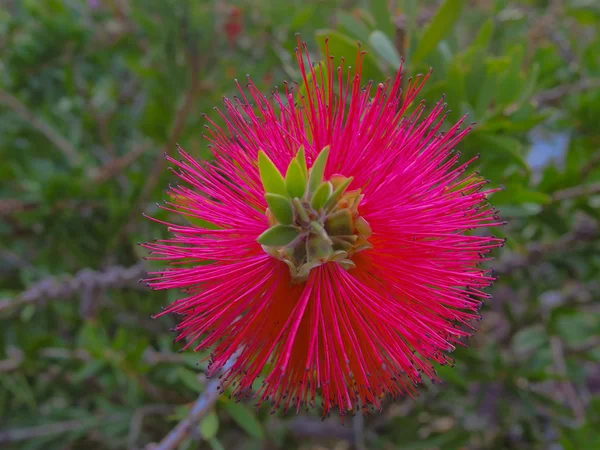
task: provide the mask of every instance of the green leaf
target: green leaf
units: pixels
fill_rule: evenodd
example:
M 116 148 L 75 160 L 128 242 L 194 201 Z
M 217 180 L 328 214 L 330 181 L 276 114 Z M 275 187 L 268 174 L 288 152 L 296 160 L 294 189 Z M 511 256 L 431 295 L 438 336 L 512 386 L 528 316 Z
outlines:
M 216 437 L 219 427 L 219 419 L 217 414 L 213 411 L 204 418 L 200 424 L 200 432 L 202 436 L 205 440 L 210 440 Z
M 373 49 L 385 60 L 387 64 L 395 70 L 399 70 L 401 63 L 401 58 L 393 44 L 385 34 L 378 30 L 375 30 L 370 34 L 368 42 Z
M 338 200 L 343 194 L 346 190 L 352 181 L 353 181 L 354 177 L 349 177 L 342 182 L 335 190 L 329 198 L 324 206 L 325 209 L 329 209 L 336 205 Z
M 362 42 L 368 42 L 369 38 L 369 29 L 363 21 L 358 19 L 355 15 L 348 13 L 344 11 L 339 11 L 337 14 L 337 18 L 340 26 L 345 32 L 349 34 L 353 37 Z
M 523 146 L 521 142 L 514 137 L 488 133 L 484 132 L 473 133 L 474 140 L 480 141 L 481 151 L 484 156 L 487 152 L 496 153 L 516 163 L 528 172 L 531 170 L 528 164 L 521 153 Z
M 198 378 L 198 373 L 191 370 L 180 366 L 177 370 L 180 379 L 182 383 L 190 389 L 196 392 L 200 393 L 204 391 L 204 387 Z
M 333 185 L 329 182 L 323 182 L 319 187 L 314 194 L 311 202 L 314 209 L 318 211 L 323 207 L 333 192 Z
M 285 180 L 286 189 L 291 198 L 302 198 L 305 192 L 306 188 L 306 179 L 303 170 L 301 166 L 296 159 L 293 159 L 288 167 L 288 168 Z
M 434 17 L 425 30 L 418 44 L 413 57 L 413 64 L 417 64 L 424 59 L 452 29 L 460 16 L 464 1 L 462 0 L 446 0 L 441 6 Z
M 325 30 L 320 30 L 316 32 L 316 39 L 322 54 L 326 55 L 326 39 L 329 38 L 329 44 L 330 54 L 335 57 L 338 61 L 343 57 L 346 65 L 354 66 L 359 50 L 357 42 L 351 38 L 337 31 L 327 29 Z M 377 61 L 373 55 L 368 53 L 364 55 L 363 63 L 362 80 L 373 80 L 377 82 L 384 81 L 387 77 L 379 66 Z
M 308 172 L 306 158 L 304 146 L 300 146 L 297 153 L 296 158 L 302 169 L 305 179 L 309 178 L 308 177 Z
M 293 208 L 289 198 L 276 194 L 271 194 L 269 193 L 265 195 L 265 197 L 268 205 L 271 212 L 278 222 L 285 225 L 291 225 L 294 217 Z
M 236 403 L 232 401 L 228 401 L 225 405 L 228 412 L 234 421 L 251 436 L 261 440 L 264 436 L 264 432 L 261 424 L 252 410 L 242 403 Z
M 267 230 L 258 237 L 257 241 L 261 244 L 267 246 L 272 246 L 277 247 L 284 246 L 292 242 L 300 233 L 294 228 L 290 226 L 280 225 L 275 225 Z
M 371 0 L 371 8 L 370 10 L 374 17 L 376 23 L 376 27 L 382 31 L 386 35 L 392 37 L 395 35 L 395 28 L 394 24 L 392 20 L 392 15 L 389 9 L 388 0 Z
M 322 182 L 328 158 L 329 154 L 330 146 L 325 146 L 315 160 L 311 168 L 309 178 L 309 192 L 311 193 L 315 192 Z
M 261 180 L 267 193 L 273 193 L 285 196 L 288 196 L 284 179 L 280 172 L 268 156 L 261 150 L 259 153 L 259 157 L 258 162 Z
M 493 20 L 490 18 L 483 24 L 481 28 L 472 45 L 479 47 L 486 49 L 489 45 L 494 31 L 495 26 Z

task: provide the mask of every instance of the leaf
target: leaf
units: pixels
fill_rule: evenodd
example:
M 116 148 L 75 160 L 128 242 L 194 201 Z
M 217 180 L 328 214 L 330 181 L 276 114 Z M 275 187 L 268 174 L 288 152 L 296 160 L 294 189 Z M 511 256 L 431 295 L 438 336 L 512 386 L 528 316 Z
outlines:
M 205 440 L 210 440 L 216 437 L 219 427 L 219 419 L 217 413 L 213 411 L 204 418 L 200 424 L 200 432 L 202 436 Z
M 514 336 L 512 340 L 512 347 L 514 352 L 518 355 L 524 355 L 537 350 L 544 346 L 549 344 L 548 337 L 544 328 L 542 325 L 533 325 L 519 330 Z
M 267 230 L 258 237 L 257 241 L 262 245 L 278 247 L 287 245 L 293 241 L 300 233 L 294 228 L 290 226 L 280 225 L 275 225 Z
M 229 400 L 225 405 L 228 412 L 234 421 L 251 436 L 260 439 L 264 438 L 264 432 L 261 424 L 252 410 L 242 403 L 236 403 Z
M 258 166 L 259 164 L 260 177 L 266 192 L 269 193 L 273 193 L 285 196 L 288 195 L 283 177 L 277 168 L 268 156 L 262 150 L 259 151 Z
M 318 211 L 323 207 L 333 192 L 333 185 L 329 182 L 323 182 L 319 187 L 314 194 L 311 203 L 313 208 Z
M 492 152 L 496 152 L 500 154 L 504 157 L 508 157 L 523 168 L 529 173 L 531 169 L 520 152 L 523 147 L 522 143 L 513 137 L 481 132 L 478 133 L 474 133 L 473 135 L 481 144 L 481 151 L 484 156 L 487 151 Z
M 276 194 L 271 194 L 269 193 L 265 195 L 265 197 L 268 205 L 271 212 L 278 222 L 285 225 L 291 225 L 294 217 L 293 208 L 289 198 Z
M 399 69 L 401 65 L 401 59 L 396 49 L 385 34 L 378 30 L 374 30 L 370 35 L 368 41 L 370 45 L 386 62 L 390 66 L 395 70 Z
M 183 384 L 193 391 L 200 393 L 204 391 L 204 387 L 198 378 L 198 373 L 183 367 L 179 367 L 178 372 L 179 378 Z
M 552 199 L 548 194 L 535 190 L 528 189 L 520 183 L 508 184 L 504 190 L 491 195 L 491 201 L 497 206 L 507 204 L 517 205 L 522 204 L 529 203 L 545 205 L 550 203 Z
M 419 41 L 413 57 L 413 64 L 417 64 L 433 50 L 437 45 L 452 29 L 459 17 L 463 6 L 463 0 L 446 0 L 440 7 L 432 20 L 428 25 Z
M 348 13 L 344 11 L 340 11 L 337 13 L 337 17 L 339 24 L 344 31 L 349 34 L 353 37 L 362 42 L 368 42 L 370 30 L 363 21 L 358 19 L 355 15 Z
M 300 146 L 297 153 L 296 158 L 302 169 L 305 178 L 307 179 L 308 177 L 308 172 L 306 158 L 304 146 Z
M 288 168 L 285 180 L 286 189 L 290 197 L 295 198 L 302 198 L 305 192 L 306 188 L 306 179 L 303 172 L 302 168 L 296 159 L 293 159 L 288 167 Z
M 388 0 L 372 0 L 370 10 L 375 20 L 376 26 L 381 31 L 388 36 L 395 36 L 395 28 L 394 24 L 392 20 L 392 15 L 389 9 L 389 5 Z
M 321 151 L 315 160 L 311 168 L 309 178 L 308 187 L 310 193 L 314 192 L 320 186 L 322 182 L 326 166 L 329 154 L 330 148 L 329 146 L 325 146 Z
M 351 38 L 337 31 L 325 29 L 326 30 L 320 30 L 315 33 L 316 39 L 322 54 L 326 55 L 326 39 L 329 39 L 328 43 L 330 54 L 336 58 L 338 63 L 343 56 L 345 68 L 349 65 L 354 67 L 359 51 L 358 43 Z M 378 65 L 377 61 L 372 54 L 366 53 L 363 57 L 362 70 L 363 80 L 384 81 L 387 77 Z
M 482 26 L 478 34 L 474 40 L 472 45 L 486 49 L 489 45 L 494 31 L 495 26 L 493 21 L 490 17 Z

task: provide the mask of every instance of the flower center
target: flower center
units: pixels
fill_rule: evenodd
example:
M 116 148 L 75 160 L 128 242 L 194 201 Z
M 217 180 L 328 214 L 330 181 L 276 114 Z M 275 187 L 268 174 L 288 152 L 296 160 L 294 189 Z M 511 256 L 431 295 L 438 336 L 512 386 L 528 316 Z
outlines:
M 324 182 L 323 177 L 330 147 L 324 147 L 309 171 L 307 167 L 304 150 L 301 146 L 297 155 L 289 164 L 285 178 L 283 176 L 264 152 L 259 152 L 259 168 L 268 207 L 266 211 L 270 227 L 256 239 L 262 246 L 266 253 L 283 261 L 288 265 L 294 283 L 301 283 L 308 278 L 310 270 L 328 262 L 335 262 L 347 270 L 356 266 L 351 259 L 355 253 L 373 247 L 367 240 L 371 235 L 371 229 L 367 221 L 359 215 L 358 207 L 363 197 L 360 190 L 347 190 L 353 178 L 340 175 L 333 175 L 330 180 Z

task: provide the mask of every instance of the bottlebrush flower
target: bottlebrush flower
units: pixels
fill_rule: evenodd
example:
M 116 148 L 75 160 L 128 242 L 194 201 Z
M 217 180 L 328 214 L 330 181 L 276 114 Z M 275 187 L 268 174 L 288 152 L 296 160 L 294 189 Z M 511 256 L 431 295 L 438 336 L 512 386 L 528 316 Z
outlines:
M 361 51 L 354 71 L 345 75 L 328 54 L 323 70 L 315 70 L 303 44 L 296 53 L 306 88 L 301 96 L 286 84 L 285 93 L 274 93 L 271 101 L 261 94 L 251 80 L 234 100 L 225 99 L 224 130 L 208 118 L 214 161 L 198 162 L 181 149 L 181 161 L 169 157 L 184 185 L 171 188 L 171 199 L 164 207 L 189 219 L 190 225 L 166 224 L 174 237 L 146 244 L 153 258 L 171 262 L 166 270 L 150 274 L 149 285 L 155 289 L 180 289 L 185 294 L 157 316 L 172 313 L 184 316 L 177 328 L 186 348 L 211 349 L 210 374 L 225 369 L 221 389 L 231 388 L 236 396 L 254 395 L 260 404 L 267 399 L 274 407 L 295 408 L 321 402 L 324 415 L 338 408 L 341 414 L 357 408 L 380 408 L 385 396 L 414 395 L 423 375 L 435 379 L 434 365 L 452 363 L 449 353 L 473 330 L 469 325 L 487 294 L 481 291 L 494 280 L 480 265 L 486 254 L 504 240 L 467 231 L 501 224 L 489 204 L 481 176 L 465 173 L 469 162 L 459 165 L 459 154 L 452 151 L 471 129 L 460 130 L 463 120 L 441 133 L 446 107 L 440 100 L 428 115 L 416 98 L 429 75 L 413 79 L 402 95 L 400 71 L 392 83 L 376 84 L 361 79 Z

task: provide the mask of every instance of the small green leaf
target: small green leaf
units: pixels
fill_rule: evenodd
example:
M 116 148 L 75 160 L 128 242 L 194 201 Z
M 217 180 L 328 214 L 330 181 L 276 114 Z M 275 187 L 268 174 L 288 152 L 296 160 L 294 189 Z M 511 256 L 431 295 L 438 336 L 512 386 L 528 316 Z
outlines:
M 196 392 L 200 393 L 204 391 L 204 387 L 198 378 L 198 373 L 184 367 L 180 367 L 178 370 L 179 379 L 183 382 L 184 385 Z
M 309 193 L 315 192 L 322 182 L 328 158 L 330 148 L 327 146 L 322 149 L 322 150 L 314 162 L 312 167 L 310 171 L 309 180 Z
M 365 23 L 353 14 L 343 11 L 338 11 L 336 16 L 339 23 L 338 28 L 360 41 L 364 42 L 368 42 L 369 36 L 369 29 Z
M 392 20 L 392 15 L 389 8 L 389 4 L 388 0 L 372 0 L 371 5 L 371 11 L 375 19 L 376 25 L 378 29 L 382 30 L 385 35 L 390 36 L 394 36 L 395 32 L 395 28 L 394 24 Z
M 418 44 L 413 57 L 413 64 L 417 64 L 434 49 L 437 45 L 452 29 L 459 17 L 463 6 L 464 0 L 446 0 L 440 7 L 434 17 L 425 30 Z
M 314 194 L 311 201 L 312 207 L 316 210 L 320 210 L 325 204 L 333 192 L 333 185 L 329 182 L 323 182 L 319 187 Z
M 327 29 L 325 30 L 320 30 L 316 32 L 316 39 L 319 45 L 322 55 L 325 55 L 326 45 L 326 39 L 329 39 L 328 44 L 330 55 L 334 56 L 338 62 L 343 56 L 346 65 L 351 61 L 355 61 L 357 57 L 359 49 L 357 42 L 350 37 L 337 31 Z M 371 53 L 365 53 L 362 64 L 362 77 L 366 84 L 367 80 L 384 81 L 387 77 L 380 67 L 376 58 Z
M 387 64 L 395 70 L 399 70 L 401 63 L 401 59 L 396 49 L 387 36 L 379 30 L 375 30 L 370 34 L 368 42 L 373 49 L 385 60 Z
M 300 233 L 294 228 L 290 226 L 280 225 L 275 225 L 267 230 L 258 237 L 258 242 L 263 245 L 268 246 L 272 246 L 277 247 L 284 246 L 292 242 Z
M 491 39 L 493 35 L 495 26 L 493 20 L 490 18 L 484 23 L 480 29 L 478 34 L 474 40 L 472 45 L 487 49 L 490 43 Z
M 336 236 L 340 235 L 344 236 L 348 236 L 353 234 L 352 225 L 352 216 L 349 210 L 345 209 L 342 209 L 331 215 L 327 219 L 325 223 L 325 228 L 328 234 L 332 236 Z
M 353 177 L 349 177 L 337 187 L 333 193 L 329 198 L 324 206 L 325 209 L 329 209 L 333 207 L 346 190 L 350 184 L 353 180 Z
M 270 210 L 273 215 L 281 224 L 288 225 L 292 223 L 294 217 L 293 208 L 289 198 L 276 194 L 267 193 L 265 197 Z
M 228 412 L 234 421 L 251 436 L 261 440 L 264 436 L 264 432 L 261 424 L 252 410 L 242 403 L 237 403 L 230 401 L 225 404 L 225 406 Z
M 298 151 L 296 157 L 296 159 L 300 165 L 302 169 L 305 179 L 309 178 L 308 177 L 308 171 L 307 167 L 305 151 L 304 146 L 301 146 Z
M 306 188 L 306 178 L 304 177 L 304 173 L 300 164 L 296 159 L 293 159 L 290 164 L 288 168 L 285 180 L 285 183 L 288 194 L 293 198 L 302 198 L 305 192 Z
M 214 438 L 217 434 L 219 427 L 219 419 L 217 414 L 213 411 L 204 418 L 200 424 L 200 430 L 202 437 L 206 440 L 210 440 Z
M 287 191 L 283 177 L 277 168 L 268 156 L 261 150 L 259 153 L 258 166 L 259 164 L 260 177 L 266 192 L 287 196 Z

